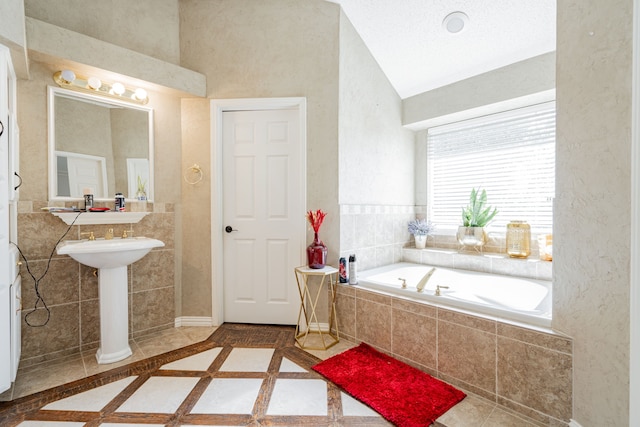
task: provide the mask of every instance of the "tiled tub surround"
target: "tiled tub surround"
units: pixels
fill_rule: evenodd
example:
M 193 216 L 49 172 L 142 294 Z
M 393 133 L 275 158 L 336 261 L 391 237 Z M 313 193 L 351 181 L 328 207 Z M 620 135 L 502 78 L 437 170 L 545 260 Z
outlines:
M 447 268 L 425 264 L 402 262 L 362 272 L 358 275 L 358 285 L 366 289 L 375 290 L 441 307 L 467 311 L 493 317 L 511 322 L 521 322 L 527 325 L 551 328 L 551 282 L 547 281 Z M 420 293 L 417 288 L 426 276 L 430 275 Z
M 549 426 L 566 426 L 571 416 L 572 406 L 572 340 L 544 329 L 534 329 L 501 322 L 494 319 L 437 307 L 376 291 L 365 290 L 359 287 L 339 284 L 337 299 L 338 323 L 341 335 L 355 342 L 366 342 L 391 355 L 467 391 L 495 402 Z
M 359 270 L 365 270 L 401 261 L 403 248 L 409 244 L 411 237 L 407 230 L 407 222 L 416 217 L 414 206 L 360 205 L 344 205 L 340 206 L 340 256 L 347 258 L 351 254 L 356 254 L 358 267 Z M 337 260 L 329 260 L 329 264 L 337 266 Z
M 488 233 L 489 239 L 482 252 L 461 249 L 455 237 L 455 231 L 438 230 L 427 238 L 427 249 L 415 249 L 412 237 L 407 230 L 407 223 L 416 217 L 425 218 L 426 206 L 382 205 L 341 205 L 340 206 L 340 256 L 346 258 L 351 254 L 356 254 L 359 272 L 403 261 L 434 265 L 444 267 L 531 278 L 542 280 L 552 280 L 552 263 L 538 259 L 537 241 L 534 235 L 531 244 L 532 255 L 525 259 L 510 258 L 506 255 L 505 232 L 493 231 Z M 329 260 L 329 264 L 337 266 L 337 260 Z
M 51 312 L 51 316 L 47 325 L 42 327 L 30 327 L 23 320 L 21 367 L 30 365 L 91 349 L 98 349 L 100 336 L 98 286 L 98 279 L 93 268 L 83 265 L 66 256 L 60 256 L 54 252 L 47 273 L 39 284 L 39 290 Z M 129 331 L 132 336 L 139 336 L 174 326 L 174 299 L 174 213 L 172 204 L 147 203 L 147 209 L 150 213 L 136 224 L 93 225 L 73 226 L 64 239 L 87 238 L 81 232 L 93 231 L 96 237 L 103 237 L 108 228 L 114 228 L 114 236 L 121 236 L 123 229 L 134 230 L 134 236 L 144 236 L 156 238 L 166 243 L 163 248 L 154 249 L 142 259 L 128 267 L 129 291 Z M 69 226 L 49 213 L 40 211 L 46 203 L 20 202 L 18 219 L 19 247 L 28 260 L 31 271 L 37 279 L 46 271 L 49 257 L 58 240 L 65 232 Z M 36 300 L 34 282 L 23 263 L 21 268 L 23 305 L 23 317 L 33 309 Z M 38 310 L 29 316 L 29 322 L 38 326 L 46 320 L 46 313 L 40 303 Z

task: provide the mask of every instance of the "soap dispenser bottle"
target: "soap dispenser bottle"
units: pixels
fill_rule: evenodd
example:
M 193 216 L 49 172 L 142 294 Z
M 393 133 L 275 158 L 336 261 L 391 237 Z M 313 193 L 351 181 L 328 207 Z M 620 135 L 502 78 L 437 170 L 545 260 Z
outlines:
M 351 285 L 355 285 L 358 283 L 357 276 L 357 267 L 356 258 L 355 254 L 353 254 L 349 256 L 349 272 L 348 276 L 349 284 Z

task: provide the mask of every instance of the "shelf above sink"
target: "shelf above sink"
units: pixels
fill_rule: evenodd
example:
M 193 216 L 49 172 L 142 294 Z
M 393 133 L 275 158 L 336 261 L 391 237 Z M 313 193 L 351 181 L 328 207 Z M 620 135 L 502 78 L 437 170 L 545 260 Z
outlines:
M 59 218 L 67 224 L 82 225 L 118 224 L 124 224 L 137 223 L 150 212 L 51 212 L 51 214 Z

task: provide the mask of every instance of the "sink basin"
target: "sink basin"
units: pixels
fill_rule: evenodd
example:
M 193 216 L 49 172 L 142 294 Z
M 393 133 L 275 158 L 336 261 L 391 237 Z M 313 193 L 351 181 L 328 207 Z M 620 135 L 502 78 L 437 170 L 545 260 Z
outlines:
M 133 238 L 114 238 L 110 240 L 101 239 L 91 240 L 74 240 L 61 242 L 56 252 L 61 255 L 66 254 L 81 263 L 97 269 L 123 267 L 137 261 L 146 255 L 152 248 L 165 246 L 163 242 L 159 240 L 145 237 L 137 237 Z
M 79 262 L 99 270 L 98 277 L 100 317 L 100 346 L 96 353 L 96 359 L 99 364 L 105 364 L 117 362 L 131 356 L 132 352 L 128 342 L 128 330 L 129 326 L 128 317 L 128 285 L 127 266 L 143 258 L 151 249 L 165 246 L 161 240 L 143 237 L 134 238 L 115 238 L 108 240 L 103 239 L 64 241 L 58 245 L 57 253 L 61 255 L 67 255 Z

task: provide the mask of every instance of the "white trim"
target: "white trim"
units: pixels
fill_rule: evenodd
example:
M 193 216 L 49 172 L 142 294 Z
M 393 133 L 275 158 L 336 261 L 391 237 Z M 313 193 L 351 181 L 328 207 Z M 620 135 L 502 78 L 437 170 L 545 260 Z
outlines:
M 569 424 L 568 427 L 582 427 L 578 422 L 572 419 L 571 419 Z
M 217 326 L 219 325 L 214 325 L 212 317 L 185 316 L 175 318 L 174 325 L 176 327 L 183 327 L 187 326 L 194 327 L 208 327 Z
M 301 202 L 306 208 L 306 149 L 307 145 L 306 112 L 306 97 L 288 97 L 286 98 L 271 98 L 215 99 L 211 101 L 211 164 L 215 171 L 212 175 L 211 190 L 211 242 L 212 264 L 212 317 L 214 324 L 219 325 L 224 322 L 223 265 L 223 219 L 222 200 L 223 196 L 222 161 L 222 114 L 226 111 L 247 111 L 281 109 L 296 109 L 299 114 L 299 121 L 301 152 L 300 179 L 303 183 L 302 188 Z M 301 248 L 301 259 L 305 249 Z M 302 234 L 306 230 L 301 230 Z
M 416 131 L 424 130 L 433 127 L 445 125 L 484 116 L 512 110 L 537 104 L 556 100 L 556 89 L 548 90 L 502 101 L 452 113 L 441 116 L 403 125 L 405 128 Z
M 634 403 L 640 402 L 640 288 L 640 206 L 640 41 L 640 0 L 633 0 L 633 31 L 632 38 L 633 42 L 632 93 L 631 154 L 631 237 L 630 270 L 630 330 L 629 375 L 630 380 L 629 395 L 629 425 L 636 426 L 640 425 L 640 406 Z

